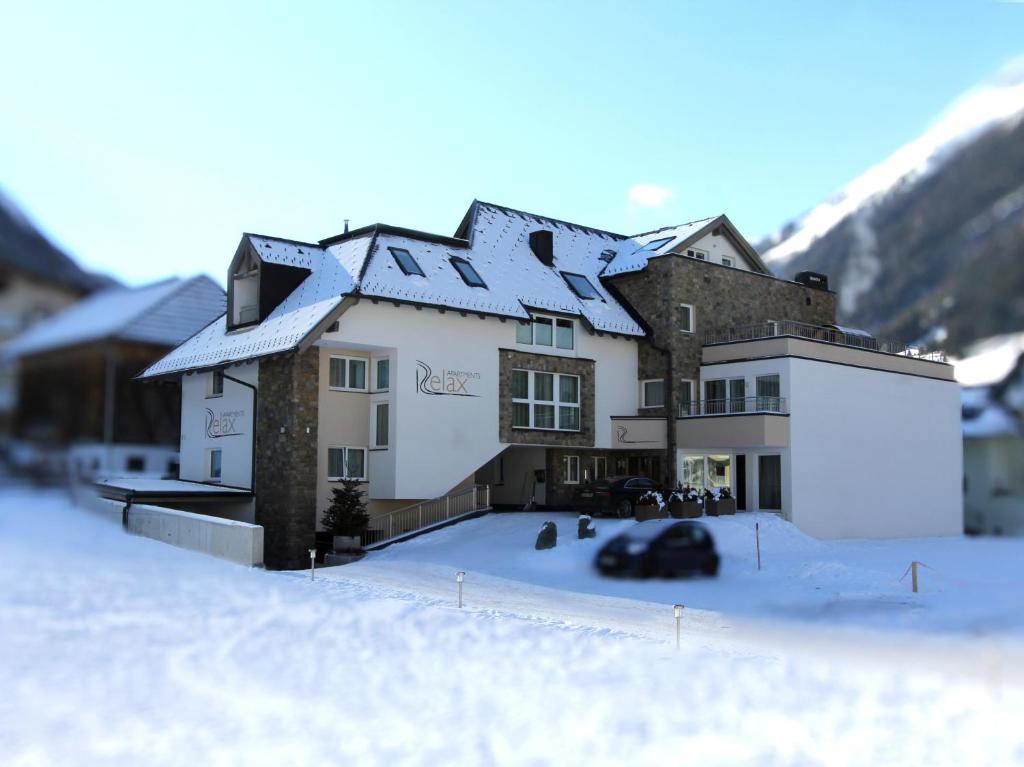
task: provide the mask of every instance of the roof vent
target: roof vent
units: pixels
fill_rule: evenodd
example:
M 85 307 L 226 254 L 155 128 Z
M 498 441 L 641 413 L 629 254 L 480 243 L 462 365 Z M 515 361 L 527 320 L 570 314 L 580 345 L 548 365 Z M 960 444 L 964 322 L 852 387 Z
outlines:
M 553 265 L 553 233 L 549 230 L 537 230 L 529 233 L 529 241 L 530 247 L 536 257 L 545 265 L 549 267 Z
M 828 277 L 820 273 L 809 271 L 800 271 L 795 276 L 794 281 L 805 286 L 821 290 L 828 290 Z
M 599 257 L 600 260 L 606 263 L 610 263 L 614 259 L 617 254 L 615 250 L 611 249 L 607 249 L 602 251 Z
M 344 232 L 345 234 L 349 233 L 349 219 L 344 219 Z

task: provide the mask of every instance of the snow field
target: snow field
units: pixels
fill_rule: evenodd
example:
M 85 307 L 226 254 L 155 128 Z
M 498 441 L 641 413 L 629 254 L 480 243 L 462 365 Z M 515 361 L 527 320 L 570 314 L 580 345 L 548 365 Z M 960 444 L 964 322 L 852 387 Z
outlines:
M 384 584 L 298 574 L 249 570 L 135 536 L 72 507 L 52 493 L 0 492 L 0 680 L 0 734 L 5 764 L 412 764 L 435 765 L 544 764 L 1007 764 L 1024 759 L 1024 743 L 1015 725 L 1024 697 L 1018 686 L 808 657 L 796 643 L 788 654 L 687 639 L 681 651 L 628 630 L 513 616 L 499 608 L 457 610 L 452 579 L 449 604 Z M 636 604 L 605 598 L 609 615 Z M 600 610 L 602 597 L 582 595 L 592 610 Z

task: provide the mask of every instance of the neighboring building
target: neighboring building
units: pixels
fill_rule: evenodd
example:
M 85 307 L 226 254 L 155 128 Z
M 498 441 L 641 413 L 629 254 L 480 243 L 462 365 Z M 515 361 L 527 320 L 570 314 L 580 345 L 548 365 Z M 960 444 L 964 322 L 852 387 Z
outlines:
M 1024 355 L 1020 355 L 1012 370 L 999 381 L 989 385 L 966 387 L 962 390 L 962 411 L 963 421 L 965 526 L 968 532 L 983 534 L 1024 534 L 1024 407 Z
M 742 509 L 776 511 L 816 536 L 957 535 L 962 529 L 959 395 L 949 365 L 835 326 L 835 297 L 820 276 L 808 275 L 801 283 L 775 279 L 725 215 L 629 237 L 475 201 L 452 238 L 377 224 L 312 244 L 245 233 L 229 266 L 227 314 L 146 370 L 141 378 L 182 381 L 181 478 L 195 485 L 175 502 L 176 485 L 114 488 L 107 493 L 185 507 L 203 487 L 252 491 L 248 513 L 223 512 L 264 526 L 268 567 L 306 567 L 317 521 L 336 479 L 363 479 L 375 528 L 408 530 L 473 506 L 463 500 L 475 485 L 487 485 L 491 504 L 562 506 L 587 478 L 642 473 L 669 487 L 679 482 L 732 489 Z M 411 504 L 439 497 L 443 500 L 400 511 Z
M 83 297 L 113 284 L 111 280 L 87 272 L 43 237 L 14 204 L 0 192 L 0 357 L 7 343 L 37 323 L 63 310 Z M 5 448 L 10 435 L 11 422 L 16 402 L 16 365 L 0 359 L 0 448 Z
M 176 474 L 180 418 L 180 393 L 177 387 L 144 386 L 132 381 L 137 374 L 224 313 L 225 291 L 206 276 L 187 279 L 174 278 L 138 288 L 112 288 L 95 294 L 31 328 L 6 346 L 4 360 L 17 362 L 17 403 L 13 424 L 15 461 L 23 468 L 50 475 L 64 470 L 68 449 L 73 445 L 87 465 L 75 466 L 76 472 Z

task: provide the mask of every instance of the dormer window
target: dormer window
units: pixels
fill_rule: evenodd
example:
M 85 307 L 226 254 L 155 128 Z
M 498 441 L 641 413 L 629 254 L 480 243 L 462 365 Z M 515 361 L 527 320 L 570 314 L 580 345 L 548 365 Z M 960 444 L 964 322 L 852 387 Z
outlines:
M 394 247 L 388 247 L 396 263 L 405 275 L 412 275 L 425 276 L 420 266 L 408 250 Z
M 562 272 L 562 275 L 568 285 L 579 298 L 586 300 L 596 299 L 601 297 L 597 290 L 587 277 L 583 275 L 569 272 Z
M 252 253 L 247 253 L 239 262 L 231 277 L 233 298 L 232 305 L 232 326 L 239 326 L 252 324 L 259 321 L 259 281 L 260 273 L 258 260 Z
M 452 257 L 450 260 L 452 265 L 456 270 L 468 286 L 475 287 L 487 288 L 486 284 L 469 261 L 458 257 Z

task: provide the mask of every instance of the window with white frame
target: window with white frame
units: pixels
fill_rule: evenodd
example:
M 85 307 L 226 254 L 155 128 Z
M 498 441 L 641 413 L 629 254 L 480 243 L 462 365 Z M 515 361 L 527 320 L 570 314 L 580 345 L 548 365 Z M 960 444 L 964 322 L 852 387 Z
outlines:
M 373 443 L 375 448 L 385 448 L 389 446 L 389 402 L 379 402 L 374 404 L 374 434 Z
M 664 379 L 650 379 L 641 381 L 641 408 L 648 408 L 663 407 L 665 403 Z
M 697 411 L 697 404 L 694 396 L 696 388 L 696 384 L 694 380 L 690 379 L 682 379 L 679 383 L 679 403 L 680 415 L 699 415 Z
M 679 327 L 682 332 L 690 334 L 695 333 L 695 310 L 693 305 L 684 304 L 680 304 L 680 322 Z
M 336 356 L 331 355 L 330 359 L 329 380 L 329 388 L 333 390 L 348 391 L 367 391 L 367 360 L 363 358 Z
M 376 359 L 374 365 L 375 385 L 374 387 L 376 391 L 388 391 L 389 387 L 390 371 L 389 358 L 385 357 Z
M 344 479 L 366 480 L 366 448 L 360 447 L 339 446 L 328 448 L 328 461 L 327 472 L 329 481 L 338 481 Z
M 563 484 L 579 484 L 580 480 L 580 460 L 579 456 L 571 455 L 563 456 Z
M 707 252 L 699 249 L 693 248 L 689 248 L 686 253 L 688 257 L 697 259 L 698 260 L 707 260 Z
M 207 394 L 207 398 L 214 398 L 223 396 L 224 386 L 224 375 L 223 371 L 213 371 L 210 375 L 208 383 Z
M 721 262 L 723 266 L 732 267 L 734 266 L 734 260 L 730 257 L 722 257 Z
M 549 373 L 516 369 L 512 371 L 511 383 L 513 428 L 525 428 L 568 431 L 580 431 L 580 377 L 573 375 Z
M 217 448 L 207 450 L 207 459 L 206 463 L 207 473 L 207 480 L 217 482 L 221 481 L 222 477 L 222 450 Z
M 532 322 L 521 322 L 517 324 L 516 335 L 517 344 L 553 347 L 566 350 L 573 350 L 575 346 L 575 321 L 571 319 L 539 315 L 532 315 Z

